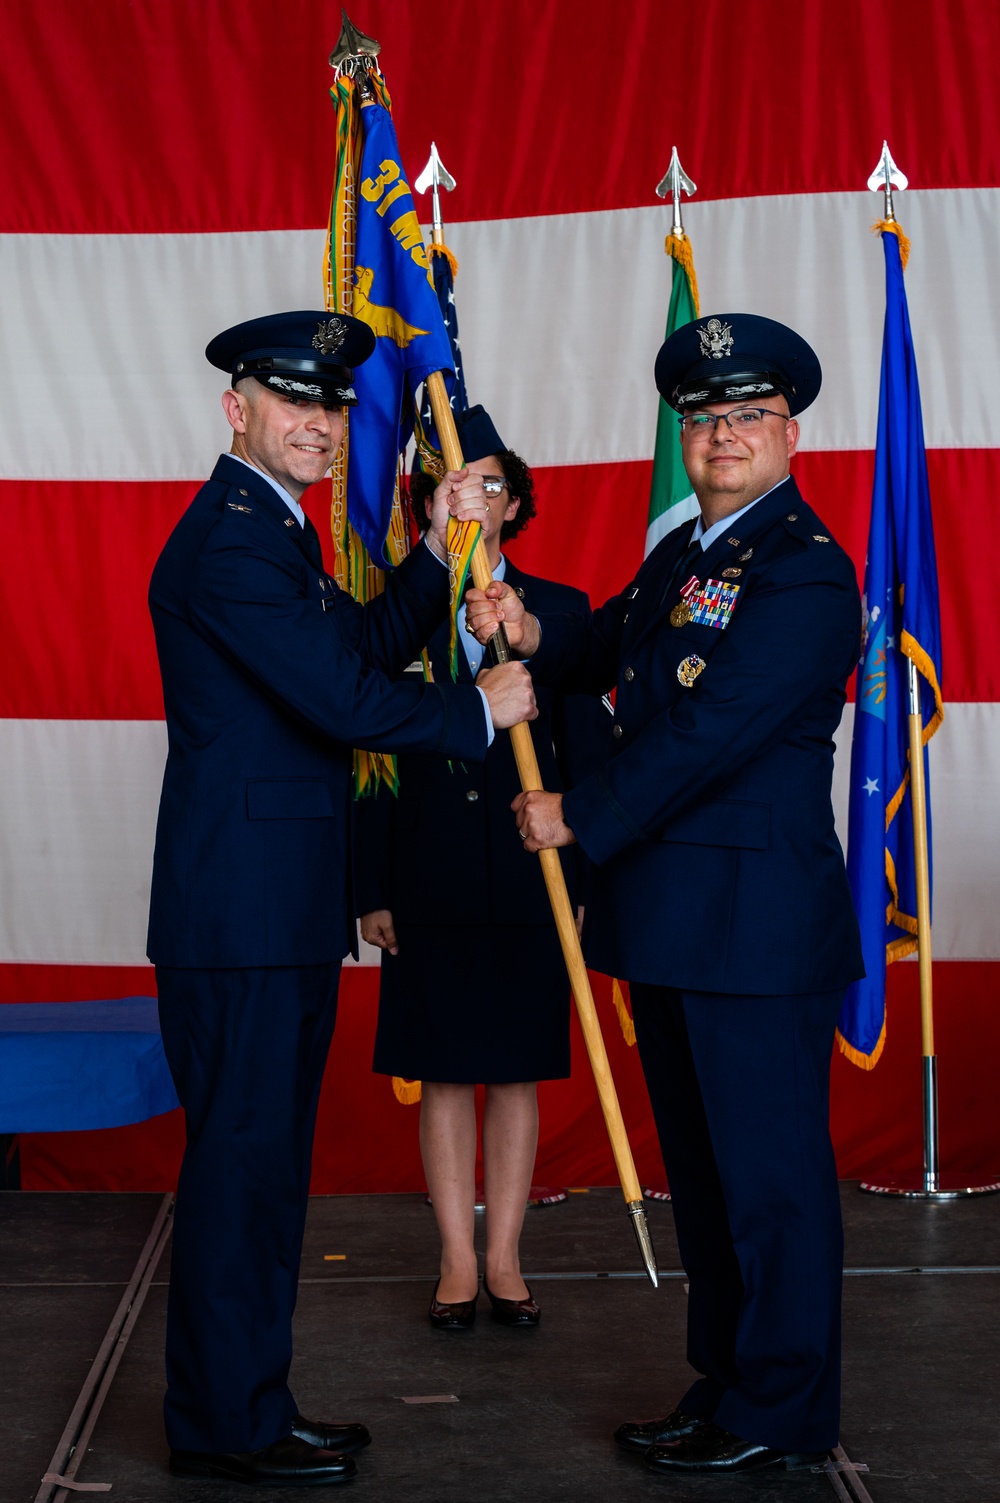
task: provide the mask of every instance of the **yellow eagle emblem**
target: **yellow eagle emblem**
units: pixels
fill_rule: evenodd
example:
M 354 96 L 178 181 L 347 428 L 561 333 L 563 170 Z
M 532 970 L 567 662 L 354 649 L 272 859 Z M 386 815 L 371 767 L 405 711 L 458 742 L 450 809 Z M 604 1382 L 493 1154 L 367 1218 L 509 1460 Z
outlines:
M 374 277 L 374 269 L 358 266 L 355 270 L 356 284 L 354 290 L 351 310 L 354 316 L 367 324 L 377 337 L 390 337 L 400 349 L 405 348 L 415 337 L 430 332 L 411 325 L 393 308 L 372 303 L 368 297 Z

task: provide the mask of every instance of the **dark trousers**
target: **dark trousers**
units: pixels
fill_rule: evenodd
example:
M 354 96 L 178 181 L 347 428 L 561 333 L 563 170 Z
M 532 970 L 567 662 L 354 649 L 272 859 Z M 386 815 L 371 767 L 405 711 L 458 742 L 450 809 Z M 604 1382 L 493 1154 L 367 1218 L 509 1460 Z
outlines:
M 825 1450 L 839 1442 L 840 1316 L 843 1244 L 837 1173 L 828 1126 L 830 1060 L 842 993 L 777 997 L 731 996 L 635 984 L 630 989 L 637 1038 L 668 1177 L 682 1262 L 689 1276 L 688 1361 L 702 1376 L 679 1401 L 681 1410 L 716 1423 L 742 1438 L 787 1450 Z
M 199 970 L 156 967 L 161 1028 L 166 1055 L 186 1118 L 187 1141 L 177 1190 L 167 1321 L 165 1418 L 168 1441 L 173 1448 L 212 1452 L 249 1452 L 290 1434 L 296 1406 L 286 1383 L 292 1354 L 292 1324 L 307 1203 L 315 1119 L 321 1082 L 335 1022 L 339 963 L 307 967 Z

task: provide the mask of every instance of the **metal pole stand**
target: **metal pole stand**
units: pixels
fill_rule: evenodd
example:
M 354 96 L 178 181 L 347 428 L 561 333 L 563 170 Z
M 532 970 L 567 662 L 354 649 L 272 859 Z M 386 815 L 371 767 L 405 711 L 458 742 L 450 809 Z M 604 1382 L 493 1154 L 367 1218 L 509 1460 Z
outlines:
M 1000 1180 L 978 1184 L 969 1183 L 969 1177 L 954 1173 L 941 1173 L 939 1168 L 938 1147 L 938 1100 L 937 1055 L 924 1055 L 923 1060 L 923 1103 L 924 1171 L 888 1178 L 879 1183 L 862 1182 L 858 1188 L 865 1193 L 931 1200 L 954 1200 L 959 1198 L 1000 1192 Z
M 859 1189 L 868 1193 L 932 1200 L 952 1200 L 967 1196 L 1000 1192 L 1000 1180 L 971 1185 L 967 1176 L 951 1173 L 943 1176 L 939 1169 L 937 1056 L 934 1045 L 932 986 L 929 858 L 927 835 L 923 729 L 917 670 L 911 657 L 908 663 L 909 717 L 909 752 L 917 909 L 917 924 L 923 1049 L 923 1173 L 893 1177 L 880 1183 L 862 1182 Z

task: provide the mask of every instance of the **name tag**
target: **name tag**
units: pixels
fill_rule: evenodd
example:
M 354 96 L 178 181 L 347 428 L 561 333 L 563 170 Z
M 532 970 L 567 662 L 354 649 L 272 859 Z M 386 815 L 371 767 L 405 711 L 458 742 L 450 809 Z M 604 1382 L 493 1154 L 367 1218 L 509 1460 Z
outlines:
M 741 586 L 720 580 L 708 579 L 705 584 L 687 597 L 691 623 L 725 629 L 729 623 Z

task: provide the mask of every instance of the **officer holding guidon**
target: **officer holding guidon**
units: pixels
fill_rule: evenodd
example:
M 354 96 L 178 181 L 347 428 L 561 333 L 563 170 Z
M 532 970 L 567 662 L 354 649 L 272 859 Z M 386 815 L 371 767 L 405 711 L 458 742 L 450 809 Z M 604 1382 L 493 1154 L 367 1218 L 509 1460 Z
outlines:
M 351 371 L 374 351 L 375 335 L 356 318 L 305 311 L 254 319 L 216 336 L 205 353 L 233 382 L 221 397 L 234 440 L 167 540 L 154 570 L 149 595 L 164 692 L 169 747 L 154 852 L 148 954 L 156 965 L 162 1040 L 186 1120 L 187 1140 L 177 1194 L 168 1313 L 166 1425 L 175 1475 L 265 1485 L 309 1486 L 344 1481 L 357 1470 L 351 1455 L 371 1438 L 363 1425 L 309 1420 L 300 1415 L 287 1383 L 317 1101 L 334 1024 L 341 959 L 356 946 L 350 858 L 352 747 L 428 753 L 481 762 L 496 728 L 509 726 L 536 714 L 529 675 L 521 663 L 489 670 L 474 685 L 428 684 L 402 674 L 448 611 L 447 521 L 450 514 L 481 522 L 488 516 L 481 476 L 449 472 L 434 493 L 428 539 L 388 578 L 384 594 L 363 608 L 325 572 L 318 535 L 299 504 L 306 488 L 327 474 L 343 438 L 343 407 L 356 404 Z
M 679 1247 L 689 1277 L 688 1360 L 700 1375 L 665 1418 L 620 1425 L 615 1439 L 658 1473 L 727 1473 L 766 1465 L 809 1466 L 838 1442 L 842 1235 L 837 1177 L 828 1124 L 829 1064 L 845 987 L 863 974 L 859 937 L 832 810 L 833 739 L 860 647 L 861 608 L 853 564 L 800 494 L 788 470 L 800 436 L 797 415 L 816 398 L 822 377 L 816 356 L 806 342 L 779 322 L 747 314 L 725 314 L 687 324 L 665 341 L 656 361 L 656 385 L 679 416 L 684 461 L 701 513 L 661 540 L 626 589 L 590 616 L 531 615 L 503 583 L 468 594 L 466 615 L 484 642 L 502 620 L 514 651 L 530 659 L 535 681 L 570 691 L 617 691 L 612 755 L 603 769 L 566 794 L 523 792 L 513 803 L 527 850 L 578 843 L 595 867 L 584 942 L 591 966 L 629 980 L 637 1038 L 672 1193 Z

